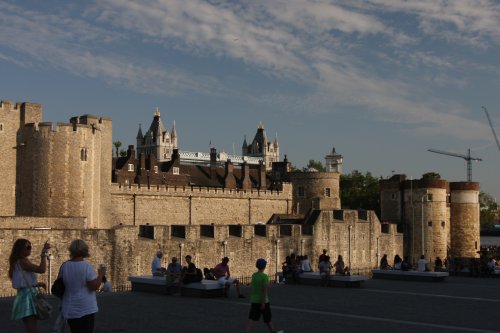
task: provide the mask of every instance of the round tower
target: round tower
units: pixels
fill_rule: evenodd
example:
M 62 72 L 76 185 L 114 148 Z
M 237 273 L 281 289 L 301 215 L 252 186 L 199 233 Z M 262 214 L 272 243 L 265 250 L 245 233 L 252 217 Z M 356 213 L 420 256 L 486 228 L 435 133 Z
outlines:
M 42 122 L 37 125 L 31 124 L 25 127 L 22 133 L 23 147 L 20 165 L 21 170 L 20 215 L 37 216 L 83 216 L 88 218 L 89 227 L 97 227 L 99 222 L 104 218 L 102 210 L 107 208 L 109 198 L 102 193 L 109 193 L 111 158 L 111 121 L 107 119 L 86 115 L 85 116 L 72 118 L 70 123 L 58 123 L 54 129 L 51 123 Z
M 406 226 L 407 245 L 406 250 L 412 262 L 416 262 L 422 253 L 429 262 L 433 262 L 436 257 L 445 258 L 447 253 L 449 229 L 448 217 L 449 215 L 449 184 L 447 181 L 438 179 L 418 180 L 407 180 L 404 184 L 404 219 Z
M 340 209 L 341 206 L 340 201 L 339 184 L 340 174 L 333 172 L 321 172 L 310 170 L 312 171 L 300 172 L 292 172 L 290 175 L 290 180 L 293 185 L 293 208 L 296 213 L 306 213 L 310 208 L 323 209 Z
M 478 252 L 480 248 L 480 219 L 479 200 L 480 184 L 476 182 L 452 182 L 450 185 L 451 203 L 450 216 L 451 224 L 450 229 L 451 243 L 450 254 L 457 258 L 479 258 Z

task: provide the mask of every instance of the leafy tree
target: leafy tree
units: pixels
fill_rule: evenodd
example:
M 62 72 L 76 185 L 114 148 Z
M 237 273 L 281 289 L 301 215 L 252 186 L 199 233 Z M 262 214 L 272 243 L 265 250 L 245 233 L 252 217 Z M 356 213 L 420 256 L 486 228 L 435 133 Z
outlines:
M 119 153 L 120 157 L 126 157 L 127 155 L 127 151 L 126 151 L 122 149 L 121 149 Z
M 121 141 L 114 141 L 113 144 L 115 146 L 116 152 L 116 157 L 120 156 L 119 155 L 119 149 L 122 145 Z
M 349 174 L 343 175 L 340 176 L 340 195 L 342 208 L 349 209 L 359 209 L 374 210 L 380 217 L 380 184 L 379 184 L 381 177 L 377 178 L 373 176 L 369 171 L 363 174 L 356 169 Z
M 310 159 L 306 168 L 313 168 L 321 172 L 325 172 L 326 170 L 322 163 L 320 161 L 316 161 L 311 159 L 311 161 Z
M 436 180 L 441 179 L 441 177 L 439 173 L 433 172 L 428 172 L 422 175 L 422 180 Z
M 498 210 L 498 206 L 494 198 L 489 194 L 481 191 L 479 195 L 480 213 L 480 224 L 481 228 L 492 228 L 495 223 L 495 216 Z

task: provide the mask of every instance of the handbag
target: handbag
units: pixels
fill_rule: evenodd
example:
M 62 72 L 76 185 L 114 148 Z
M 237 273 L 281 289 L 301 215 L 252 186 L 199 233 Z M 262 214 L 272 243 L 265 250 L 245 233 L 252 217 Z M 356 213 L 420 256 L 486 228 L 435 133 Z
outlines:
M 57 279 L 56 279 L 51 287 L 51 293 L 57 297 L 60 298 L 64 297 L 63 296 L 65 291 L 65 287 L 61 272 L 62 268 L 64 265 L 64 264 L 60 267 L 59 271 Z
M 43 295 L 40 290 L 36 289 L 36 290 L 33 294 L 32 292 L 33 299 L 35 303 L 36 313 L 36 318 L 39 320 L 44 320 L 49 319 L 52 313 L 53 307 L 47 301 Z
M 35 304 L 36 318 L 39 320 L 44 320 L 49 319 L 53 309 L 52 305 L 49 304 L 38 287 L 26 287 L 30 289 L 30 293 L 34 304 Z M 29 285 L 28 280 L 25 275 L 25 271 L 22 268 L 18 263 L 21 274 L 27 286 Z

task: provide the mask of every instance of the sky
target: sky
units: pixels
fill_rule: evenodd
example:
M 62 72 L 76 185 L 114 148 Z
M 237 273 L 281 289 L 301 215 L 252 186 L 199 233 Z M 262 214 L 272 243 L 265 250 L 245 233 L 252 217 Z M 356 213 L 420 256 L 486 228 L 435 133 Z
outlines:
M 134 144 L 139 124 L 147 130 L 157 107 L 168 130 L 175 122 L 181 151 L 208 152 L 210 143 L 219 151 L 240 154 L 245 135 L 251 142 L 261 121 L 271 142 L 277 135 L 282 160 L 285 155 L 298 168 L 305 167 L 310 159 L 322 161 L 333 148 L 344 157 L 344 174 L 356 170 L 385 178 L 400 173 L 417 180 L 425 172 L 436 172 L 449 181 L 467 180 L 466 161 L 461 158 L 427 152 L 431 148 L 464 155 L 471 149 L 471 155 L 484 160 L 472 163 L 472 179 L 481 183 L 482 190 L 500 200 L 500 153 L 482 106 L 489 110 L 494 129 L 500 134 L 500 2 L 492 0 L 334 0 L 330 1 L 260 0 L 246 1 L 192 0 L 0 1 L 0 100 L 42 103 L 45 121 L 66 122 L 73 116 L 87 114 L 111 117 L 113 121 L 113 138 L 126 145 Z

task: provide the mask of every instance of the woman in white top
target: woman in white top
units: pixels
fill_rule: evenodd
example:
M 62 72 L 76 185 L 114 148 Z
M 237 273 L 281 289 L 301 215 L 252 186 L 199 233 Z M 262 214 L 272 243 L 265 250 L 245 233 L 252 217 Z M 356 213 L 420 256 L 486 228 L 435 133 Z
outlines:
M 40 256 L 41 256 L 40 265 L 33 264 L 28 258 L 31 254 L 32 246 L 30 241 L 26 239 L 17 239 L 14 244 L 9 259 L 9 268 L 8 275 L 12 282 L 13 288 L 17 289 L 17 294 L 13 306 L 11 319 L 15 320 L 22 319 L 26 328 L 26 332 L 31 333 L 37 332 L 36 310 L 33 295 L 36 292 L 35 287 L 41 287 L 46 288 L 45 283 L 38 283 L 36 273 L 44 274 L 46 270 L 46 263 L 47 251 L 52 246 L 47 242 L 45 243 Z
M 72 333 L 89 333 L 93 332 L 94 326 L 94 315 L 98 310 L 95 291 L 98 290 L 102 282 L 102 277 L 105 275 L 106 267 L 100 267 L 97 275 L 91 265 L 83 260 L 89 256 L 89 247 L 83 240 L 77 239 L 70 244 L 69 250 L 71 259 L 61 266 L 61 273 L 65 287 L 64 294 L 62 300 L 62 312 L 63 316 L 67 321 Z

